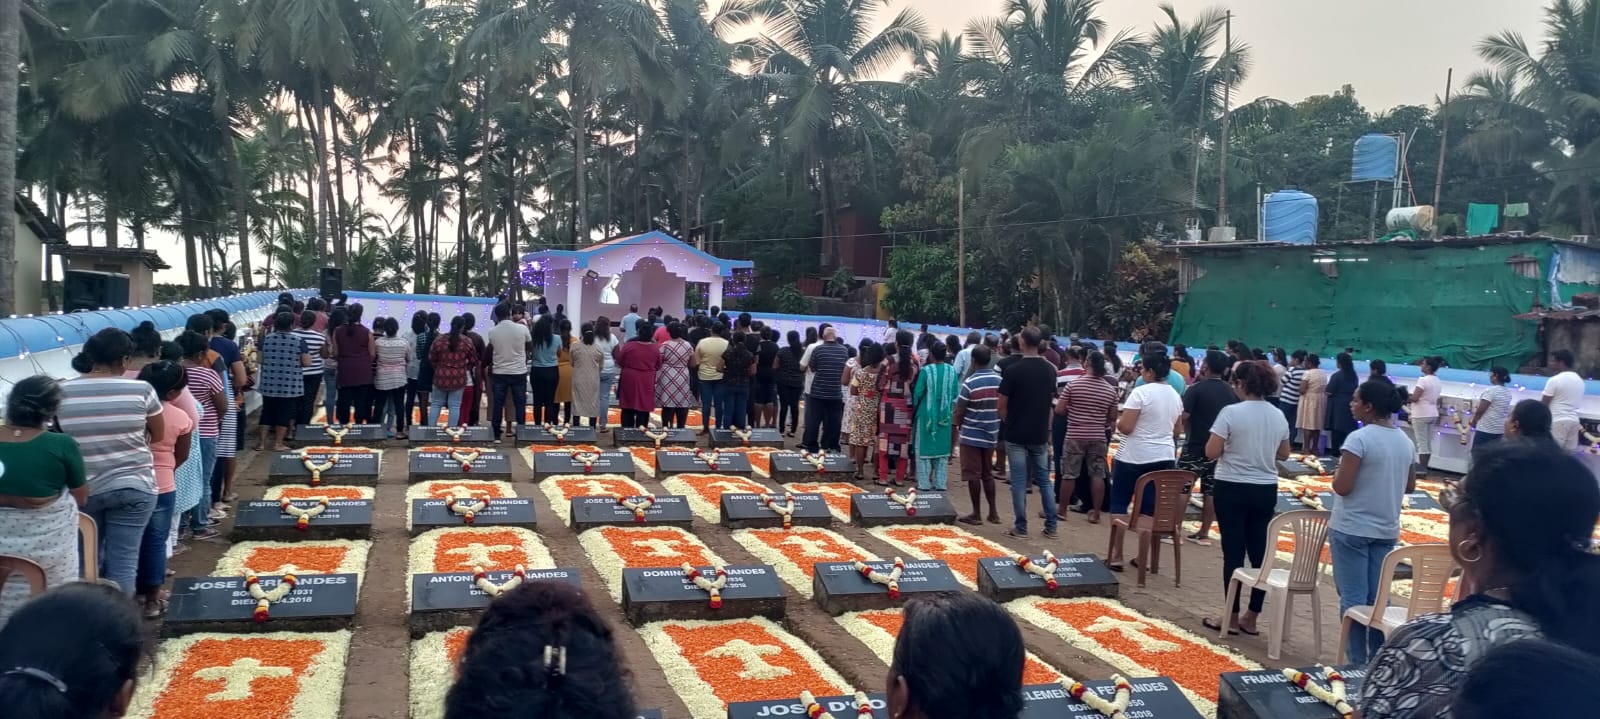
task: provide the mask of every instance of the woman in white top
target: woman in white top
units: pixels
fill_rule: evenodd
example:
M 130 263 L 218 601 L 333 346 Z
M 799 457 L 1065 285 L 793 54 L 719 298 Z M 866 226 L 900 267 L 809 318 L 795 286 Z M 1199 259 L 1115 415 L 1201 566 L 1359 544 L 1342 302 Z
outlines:
M 596 420 L 600 433 L 609 431 L 606 425 L 618 375 L 618 370 L 615 360 L 615 351 L 619 343 L 612 331 L 609 318 L 605 316 L 598 316 L 595 322 L 595 344 L 604 354 L 599 383 L 599 413 Z
M 1177 424 L 1183 412 L 1182 397 L 1166 380 L 1171 368 L 1170 361 L 1165 354 L 1146 354 L 1142 359 L 1143 383 L 1131 391 L 1118 418 L 1116 428 L 1124 437 L 1112 462 L 1110 510 L 1115 515 L 1129 512 L 1137 480 L 1148 472 L 1176 468 L 1175 434 Z M 1119 542 L 1112 547 L 1107 559 L 1108 566 L 1114 571 L 1122 571 L 1123 543 Z M 1141 514 L 1153 514 L 1155 500 L 1154 485 L 1149 485 L 1141 502 Z
M 1474 455 L 1483 449 L 1502 439 L 1504 435 L 1506 421 L 1511 412 L 1513 395 L 1507 385 L 1510 380 L 1509 370 L 1501 366 L 1491 367 L 1489 374 L 1490 385 L 1481 395 L 1468 425 L 1472 432 L 1472 446 L 1471 450 Z
M 1264 361 L 1243 361 L 1236 366 L 1232 380 L 1234 391 L 1243 401 L 1222 408 L 1212 426 L 1204 454 L 1216 462 L 1212 499 L 1223 551 L 1223 591 L 1235 570 L 1243 566 L 1247 555 L 1253 567 L 1263 567 L 1268 543 L 1267 526 L 1274 515 L 1277 501 L 1278 460 L 1286 459 L 1290 453 L 1289 425 L 1280 408 L 1265 398 L 1276 393 L 1278 382 L 1276 372 Z M 1231 633 L 1236 629 L 1250 635 L 1257 634 L 1256 619 L 1262 608 L 1266 593 L 1253 589 L 1245 612 L 1241 613 L 1236 603 L 1224 609 Z M 1223 618 L 1204 620 L 1205 627 L 1220 632 Z
M 408 341 L 398 336 L 399 324 L 394 317 L 382 319 L 381 333 L 375 341 L 374 403 L 371 416 L 378 419 L 384 425 L 387 437 L 393 439 L 397 432 L 404 433 L 406 424 L 404 395 L 407 382 L 406 369 L 414 355 L 413 341 Z
M 1423 473 L 1428 471 L 1433 439 L 1439 426 L 1439 402 L 1442 389 L 1440 380 L 1434 375 L 1443 364 L 1442 357 L 1424 357 L 1421 362 L 1422 375 L 1411 392 L 1408 414 L 1417 454 L 1417 460 Z

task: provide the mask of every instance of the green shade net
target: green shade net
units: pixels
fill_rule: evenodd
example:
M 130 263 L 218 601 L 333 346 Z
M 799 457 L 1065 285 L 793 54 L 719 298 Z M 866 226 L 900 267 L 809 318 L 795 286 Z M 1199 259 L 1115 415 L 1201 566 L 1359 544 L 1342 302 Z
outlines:
M 1282 346 L 1291 351 L 1300 347 L 1328 358 L 1350 346 L 1357 349 L 1357 359 L 1409 362 L 1426 355 L 1442 355 L 1451 367 L 1482 370 L 1497 364 L 1515 368 L 1539 351 L 1536 323 L 1513 319 L 1549 291 L 1542 277 L 1549 267 L 1553 247 L 1540 242 L 1462 247 L 1449 247 L 1398 242 L 1362 246 L 1266 248 L 1192 252 L 1188 255 L 1195 277 L 1176 314 L 1171 342 L 1193 346 L 1220 345 L 1233 338 L 1257 347 Z M 1539 277 L 1520 277 L 1506 259 L 1520 255 L 1534 258 Z M 1335 278 L 1324 272 L 1324 266 L 1337 267 Z M 1335 260 L 1325 265 L 1313 259 Z

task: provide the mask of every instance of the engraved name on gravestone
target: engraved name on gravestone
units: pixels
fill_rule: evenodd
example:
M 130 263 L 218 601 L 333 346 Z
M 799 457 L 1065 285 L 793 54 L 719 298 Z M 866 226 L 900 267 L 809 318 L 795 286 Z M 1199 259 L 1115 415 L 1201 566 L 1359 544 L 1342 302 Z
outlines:
M 302 458 L 298 452 L 283 452 L 273 454 L 269 462 L 267 484 L 271 485 L 288 484 L 306 484 L 311 482 L 314 472 L 305 465 L 309 462 L 317 466 L 332 462 L 330 466 L 319 471 L 322 484 L 372 486 L 376 484 L 380 468 L 380 452 L 367 452 L 311 453 L 308 458 Z
M 509 457 L 501 451 L 464 447 L 453 452 L 422 450 L 415 450 L 410 453 L 409 480 L 413 482 L 438 479 L 446 477 L 453 478 L 466 477 L 485 480 L 511 480 L 511 465 Z
M 415 574 L 411 576 L 411 604 L 409 627 L 414 639 L 426 633 L 475 623 L 483 608 L 487 607 L 492 598 L 478 587 L 471 572 Z M 581 589 L 579 570 L 570 568 L 524 569 L 525 582 L 544 581 L 562 582 Z M 486 570 L 486 579 L 497 585 L 503 585 L 513 577 L 513 570 Z
M 1053 576 L 1057 584 L 1056 589 L 1049 589 L 1045 579 L 1020 567 L 1013 557 L 986 557 L 978 560 L 978 591 L 1001 604 L 1024 596 L 1040 596 L 1065 598 L 1092 597 L 1116 598 L 1119 592 L 1118 580 L 1101 558 L 1093 554 L 1056 554 L 1057 566 Z M 1046 563 L 1041 554 L 1029 554 L 1029 560 L 1043 567 Z
M 1129 718 L 1138 717 L 1144 719 L 1201 719 L 1201 715 L 1173 680 L 1167 677 L 1129 678 L 1132 688 L 1126 713 Z M 1024 707 L 1019 719 L 1104 719 L 1103 715 L 1083 702 L 1074 699 L 1058 683 L 1023 686 Z M 1114 683 L 1107 679 L 1082 682 L 1086 687 L 1108 701 L 1115 697 Z
M 622 570 L 622 607 L 625 615 L 634 625 L 663 620 L 728 619 L 760 616 L 780 622 L 785 616 L 785 597 L 782 584 L 770 565 L 731 565 L 725 567 L 727 574 L 725 585 L 720 591 L 721 607 L 711 608 L 709 591 L 700 588 L 679 568 L 628 568 Z M 716 581 L 715 567 L 696 567 L 708 581 Z
M 754 471 L 747 455 L 739 452 L 719 452 L 715 450 L 685 451 L 663 450 L 656 452 L 657 476 L 663 478 L 675 474 L 689 473 L 698 474 L 714 473 L 749 478 Z
M 1259 671 L 1223 673 L 1220 678 L 1217 712 L 1219 719 L 1338 719 L 1339 715 L 1333 707 L 1319 700 L 1304 690 L 1289 683 L 1280 670 L 1263 670 Z M 1347 667 L 1339 669 L 1347 682 L 1346 691 L 1347 697 L 1356 697 L 1360 683 L 1367 673 L 1364 668 Z M 1317 683 L 1328 686 L 1318 667 L 1302 667 Z
M 1281 513 L 1300 510 L 1313 510 L 1317 508 L 1308 505 L 1293 493 L 1280 491 L 1277 496 L 1277 501 L 1274 513 Z M 1316 497 L 1321 502 L 1323 510 L 1331 510 L 1334 496 L 1332 492 L 1319 492 Z
M 923 593 L 967 590 L 951 572 L 946 563 L 938 560 L 904 560 L 904 568 L 898 582 L 900 597 L 891 599 L 887 585 L 873 582 L 857 570 L 853 562 L 815 563 L 813 575 L 813 599 L 822 609 L 833 616 L 847 612 L 891 608 L 901 604 L 912 595 Z M 893 561 L 872 561 L 865 563 L 875 571 L 886 575 L 894 571 Z
M 537 519 L 533 498 L 523 497 L 507 498 L 490 498 L 486 506 L 474 512 L 470 526 L 510 526 L 536 529 Z M 415 536 L 427 530 L 445 526 L 463 526 L 468 525 L 463 515 L 450 510 L 446 499 L 421 498 L 412 500 L 410 509 L 412 522 L 411 535 Z M 473 506 L 482 498 L 460 498 L 457 502 Z
M 245 576 L 221 576 L 178 578 L 174 580 L 167 612 L 164 617 L 161 630 L 164 637 L 200 632 L 259 632 L 282 631 L 305 632 L 330 631 L 350 627 L 354 618 L 358 586 L 355 574 L 297 574 L 297 583 L 292 591 L 270 605 L 268 621 L 258 622 L 253 618 L 258 601 L 250 596 Z M 282 579 L 279 575 L 258 576 L 258 586 L 265 591 L 273 591 Z
M 733 529 L 783 527 L 783 516 L 763 502 L 760 494 L 740 493 L 723 493 L 720 497 L 720 522 L 722 526 Z M 826 527 L 831 526 L 833 519 L 827 503 L 821 494 L 793 494 L 793 510 L 791 516 L 791 526 L 805 526 Z M 771 492 L 766 495 L 779 507 L 787 507 L 788 503 L 783 492 Z
M 517 441 L 545 445 L 574 444 L 593 444 L 597 441 L 598 433 L 597 429 L 593 427 L 583 427 L 569 426 L 564 428 L 553 425 L 549 431 L 542 424 L 536 425 L 529 425 L 517 426 Z
M 779 483 L 847 481 L 854 476 L 856 469 L 854 461 L 846 455 L 834 453 L 826 453 L 819 457 L 814 456 L 809 459 L 800 452 L 780 452 L 773 452 L 769 458 L 772 478 Z
M 658 444 L 658 440 L 646 435 L 647 429 L 634 427 L 635 428 L 618 428 L 612 431 L 614 447 L 639 446 L 654 446 Z M 659 441 L 660 446 L 682 446 L 693 447 L 699 445 L 699 438 L 695 430 L 686 428 L 659 429 L 666 434 Z
M 914 513 L 908 511 L 908 507 L 882 493 L 858 493 L 851 496 L 851 523 L 857 526 L 866 527 L 900 524 L 922 524 L 955 523 L 957 511 L 943 492 L 918 492 L 908 506 L 915 509 Z M 904 492 L 896 493 L 903 500 L 909 495 Z
M 476 425 L 463 427 L 447 427 L 431 425 L 413 425 L 408 431 L 409 442 L 444 445 L 488 445 L 495 441 L 490 427 Z M 452 430 L 458 434 L 452 435 Z
M 780 449 L 785 446 L 785 439 L 777 428 L 755 428 L 747 430 L 749 437 L 742 437 L 732 429 L 712 429 L 710 433 L 712 445 L 716 447 L 732 448 L 745 447 L 766 447 Z
M 623 506 L 614 496 L 578 496 L 571 500 L 572 529 L 579 533 L 594 527 L 612 525 L 645 526 L 672 526 L 688 529 L 692 526 L 692 515 L 686 498 L 681 495 L 656 495 L 654 503 L 645 509 L 642 522 L 633 510 Z M 628 498 L 632 500 L 642 500 L 643 495 Z
M 362 539 L 370 537 L 373 514 L 372 500 L 362 499 L 330 499 L 326 507 L 315 515 L 308 517 L 304 529 L 298 528 L 298 517 L 284 511 L 280 501 L 253 500 L 239 503 L 233 529 L 230 536 L 231 541 L 319 539 Z M 315 511 L 320 502 L 313 500 L 294 500 L 290 504 L 299 510 Z
M 533 457 L 533 469 L 536 482 L 555 475 L 588 474 L 618 474 L 631 477 L 635 474 L 635 465 L 632 455 L 625 451 L 608 451 L 599 453 L 588 465 L 568 452 L 547 451 L 535 453 Z

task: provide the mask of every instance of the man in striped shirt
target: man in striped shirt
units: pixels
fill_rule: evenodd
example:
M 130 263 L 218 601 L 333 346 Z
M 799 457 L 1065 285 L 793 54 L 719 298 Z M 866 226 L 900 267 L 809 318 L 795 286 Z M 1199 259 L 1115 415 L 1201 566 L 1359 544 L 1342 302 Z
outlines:
M 996 490 L 993 468 L 994 453 L 1001 426 L 998 410 L 1000 375 L 990 367 L 992 354 L 989 346 L 977 345 L 971 348 L 970 373 L 962 382 L 953 416 L 954 425 L 958 426 L 962 477 L 966 481 L 973 508 L 972 513 L 960 518 L 961 523 L 980 525 L 981 497 L 987 498 L 989 509 L 987 521 L 993 524 L 1001 523 L 995 502 Z
M 311 357 L 310 365 L 303 367 L 302 372 L 304 385 L 297 409 L 296 418 L 296 425 L 309 425 L 316 406 L 318 391 L 322 384 L 326 361 L 324 351 L 327 340 L 326 335 L 315 328 L 319 314 L 311 310 L 305 310 L 300 315 L 298 324 L 299 328 L 294 330 L 293 334 L 304 342 L 306 348 Z
M 1307 355 L 1306 349 L 1297 349 L 1291 354 L 1286 370 L 1281 379 L 1278 402 L 1289 424 L 1291 444 L 1299 444 L 1295 441 L 1298 436 L 1296 425 L 1302 379 L 1305 371 L 1302 365 Z

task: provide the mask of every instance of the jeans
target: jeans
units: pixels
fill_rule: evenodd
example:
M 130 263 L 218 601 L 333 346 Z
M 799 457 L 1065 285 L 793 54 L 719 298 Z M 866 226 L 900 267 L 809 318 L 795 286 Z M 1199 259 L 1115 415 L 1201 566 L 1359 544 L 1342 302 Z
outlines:
M 1222 574 L 1224 593 L 1235 570 L 1242 567 L 1247 556 L 1252 567 L 1263 568 L 1268 544 L 1267 527 L 1274 515 L 1277 501 L 1277 488 L 1275 484 L 1255 484 L 1231 481 L 1219 478 L 1213 484 L 1213 505 L 1224 557 Z M 1248 603 L 1249 612 L 1260 613 L 1265 599 L 1265 591 L 1252 590 Z M 1230 614 L 1238 611 L 1236 604 L 1226 609 Z
M 336 415 L 338 389 L 335 371 L 327 370 L 322 374 L 323 382 L 323 401 L 325 413 L 324 423 L 331 423 Z
M 830 397 L 824 398 L 813 395 L 807 398 L 805 410 L 805 427 L 801 446 L 809 452 L 828 451 L 841 452 L 840 437 L 844 404 L 842 397 Z
M 213 499 L 211 489 L 211 479 L 217 460 L 217 450 L 218 438 L 199 437 L 202 476 L 200 501 L 188 514 L 188 525 L 191 530 L 198 531 L 208 526 L 210 521 L 209 516 Z
M 1383 579 L 1380 575 L 1383 561 L 1396 544 L 1396 539 L 1375 539 L 1329 530 L 1329 544 L 1335 585 L 1339 595 L 1339 609 L 1341 617 L 1350 607 L 1373 604 Z M 1357 624 L 1352 627 L 1348 638 L 1347 649 L 1350 662 L 1357 665 L 1365 664 L 1371 653 L 1383 644 L 1384 636 L 1377 630 Z
M 1280 399 L 1278 404 L 1286 419 L 1289 427 L 1289 436 L 1291 440 L 1291 444 L 1299 444 L 1298 439 L 1297 422 L 1299 401 L 1292 403 L 1285 402 Z
M 430 425 L 437 425 L 441 409 L 447 409 L 450 422 L 454 426 L 463 425 L 461 411 L 461 405 L 464 395 L 465 389 L 446 390 L 435 387 L 429 394 L 429 406 L 427 411 L 426 424 Z
M 157 495 L 142 489 L 124 488 L 91 495 L 83 511 L 95 520 L 99 533 L 100 576 L 117 584 L 126 596 L 135 595 L 142 540 L 157 502 Z
M 374 404 L 373 417 L 387 430 L 391 429 L 397 432 L 404 433 L 406 428 L 405 387 L 396 388 L 385 390 L 374 390 Z
M 402 429 L 408 428 L 413 420 L 415 410 L 426 409 L 425 406 L 419 406 L 417 401 L 420 394 L 418 390 L 419 380 L 415 378 L 408 378 L 404 391 L 404 417 Z
M 526 424 L 527 385 L 525 376 L 520 374 L 491 374 L 492 394 L 490 417 L 491 425 L 495 439 L 500 439 L 504 425 L 502 421 L 513 420 L 519 427 Z M 508 412 L 515 412 L 514 417 L 504 417 L 502 409 Z M 511 406 L 506 408 L 508 393 Z M 542 368 L 534 368 L 536 372 Z
M 779 385 L 777 389 L 779 401 L 779 409 L 777 427 L 782 430 L 787 419 L 788 430 L 791 434 L 797 430 L 800 419 L 800 412 L 799 401 L 802 387 L 797 386 L 791 387 Z
M 752 391 L 748 382 L 741 385 L 724 383 L 721 391 L 724 408 L 718 412 L 717 421 L 717 427 L 721 429 L 728 429 L 733 427 L 748 428 L 748 402 Z
M 608 414 L 618 377 L 616 373 L 601 373 L 599 385 L 599 404 L 596 425 L 602 427 L 606 425 Z
M 722 394 L 723 380 L 703 380 L 699 382 L 703 423 L 702 430 L 708 430 L 713 424 L 713 418 L 719 422 L 716 426 L 720 428 L 725 425 L 720 424 L 725 408 Z
M 1176 461 L 1171 460 L 1144 464 L 1134 464 L 1116 460 L 1112 462 L 1109 507 L 1112 514 L 1125 514 L 1129 512 L 1137 482 L 1145 473 L 1176 468 Z M 1155 505 L 1155 486 L 1153 482 L 1144 489 L 1140 507 L 1142 515 L 1153 516 Z
M 1049 473 L 1049 447 L 1045 444 L 1029 445 L 1007 442 L 1006 450 L 1010 474 L 1010 487 L 1014 517 L 1014 530 L 1019 534 L 1027 532 L 1027 506 L 1026 493 L 1029 483 L 1038 488 L 1044 512 L 1044 532 L 1055 533 L 1058 520 L 1056 512 L 1057 502 Z
M 528 376 L 532 389 L 533 418 L 536 423 L 556 423 L 560 421 L 556 399 L 556 394 L 560 379 L 559 367 L 554 366 L 544 367 L 536 366 L 531 368 Z M 519 392 L 525 392 L 521 375 L 505 375 L 491 374 L 496 384 L 494 391 L 496 397 L 501 392 L 498 383 L 502 377 L 516 377 Z M 519 399 L 517 408 L 520 424 L 525 414 L 526 400 Z M 495 424 L 499 422 L 500 414 L 492 409 Z
M 919 455 L 914 460 L 914 465 L 917 488 L 922 491 L 945 491 L 947 487 L 947 477 L 950 458 L 945 456 L 926 458 Z
M 157 495 L 155 504 L 142 537 L 138 555 L 136 587 L 139 594 L 149 594 L 161 588 L 165 584 L 168 556 L 168 542 L 172 527 L 172 519 L 175 508 L 177 492 L 171 491 Z

